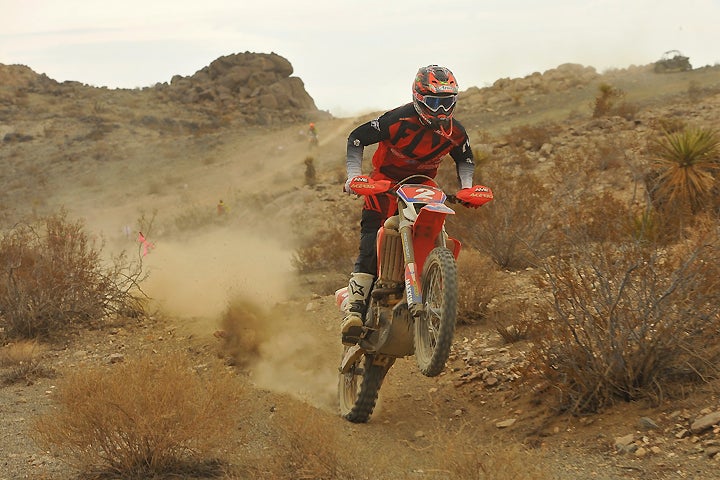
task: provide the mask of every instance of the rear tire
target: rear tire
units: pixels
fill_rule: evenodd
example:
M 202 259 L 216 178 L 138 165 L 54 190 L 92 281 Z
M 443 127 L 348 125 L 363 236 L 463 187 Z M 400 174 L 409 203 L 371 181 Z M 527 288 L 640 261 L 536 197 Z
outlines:
M 373 365 L 374 355 L 361 355 L 346 374 L 340 373 L 338 387 L 340 412 L 343 417 L 353 423 L 367 423 L 375 407 L 380 387 L 387 372 L 386 368 L 381 365 Z
M 415 328 L 414 337 L 416 362 L 422 374 L 429 377 L 437 376 L 442 372 L 449 356 L 454 334 L 457 314 L 457 269 L 455 259 L 451 251 L 443 247 L 437 247 L 430 252 L 424 264 L 421 280 L 423 301 L 424 307 L 420 316 L 415 319 Z

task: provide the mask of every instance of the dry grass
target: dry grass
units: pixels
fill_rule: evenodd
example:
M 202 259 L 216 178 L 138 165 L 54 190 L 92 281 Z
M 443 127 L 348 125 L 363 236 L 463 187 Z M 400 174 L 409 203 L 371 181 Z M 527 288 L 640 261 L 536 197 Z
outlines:
M 451 478 L 457 480 L 514 480 L 518 479 L 543 480 L 553 478 L 548 465 L 540 453 L 525 449 L 521 446 L 479 437 L 467 424 L 450 431 L 438 420 L 434 427 L 417 435 L 414 440 L 401 439 L 402 448 L 421 453 L 400 455 L 378 455 L 374 447 L 349 450 L 350 443 L 342 437 L 347 434 L 339 430 L 334 419 L 305 404 L 292 403 L 277 413 L 274 450 L 268 451 L 260 459 L 245 455 L 236 478 L 256 478 L 280 480 L 314 479 L 331 480 L 342 478 L 353 480 L 372 478 L 410 479 L 425 475 L 429 478 Z M 427 405 L 431 410 L 437 406 Z
M 0 349 L 0 368 L 5 370 L 0 377 L 0 384 L 7 385 L 17 383 L 21 383 L 31 384 L 35 379 L 45 377 L 52 377 L 55 373 L 53 369 L 44 365 L 43 359 L 43 355 L 46 349 L 36 341 L 30 340 L 23 340 L 9 344 Z
M 497 332 L 506 344 L 512 343 L 531 338 L 536 330 L 536 326 L 543 313 L 541 308 L 527 299 L 520 299 L 518 300 L 503 302 L 499 308 L 492 311 L 490 315 L 490 322 L 494 325 Z
M 175 354 L 161 357 L 146 356 L 109 367 L 98 367 L 80 371 L 69 371 L 59 384 L 55 400 L 56 408 L 38 418 L 33 427 L 34 438 L 42 447 L 58 453 L 62 459 L 82 471 L 109 478 L 142 479 L 167 474 L 189 477 L 199 474 L 214 476 L 220 473 L 222 451 L 235 441 L 242 411 L 239 405 L 242 388 L 236 377 L 221 367 L 212 366 L 205 372 L 198 372 L 184 355 Z

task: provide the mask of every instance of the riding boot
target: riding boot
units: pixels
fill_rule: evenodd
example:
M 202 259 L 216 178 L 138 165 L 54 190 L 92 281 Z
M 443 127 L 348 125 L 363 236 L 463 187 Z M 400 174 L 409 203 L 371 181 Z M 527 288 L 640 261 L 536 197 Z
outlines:
M 346 345 L 353 345 L 357 343 L 363 330 L 364 317 L 367 309 L 367 300 L 374 281 L 374 275 L 365 273 L 352 273 L 349 281 L 348 290 L 348 301 L 346 309 L 346 314 L 341 325 L 342 342 Z

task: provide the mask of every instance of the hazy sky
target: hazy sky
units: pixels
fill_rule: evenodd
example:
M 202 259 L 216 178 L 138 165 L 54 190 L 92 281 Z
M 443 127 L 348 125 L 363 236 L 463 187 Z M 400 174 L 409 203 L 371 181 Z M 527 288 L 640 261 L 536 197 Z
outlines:
M 488 86 L 498 79 L 522 77 L 536 71 L 542 72 L 567 62 L 593 66 L 599 71 L 655 62 L 666 50 L 677 49 L 689 57 L 694 67 L 720 63 L 720 0 L 458 0 L 443 2 L 420 0 L 142 0 L 0 0 L 0 64 L 23 64 L 58 81 L 74 80 L 96 86 L 135 88 L 170 81 L 173 75 L 191 75 L 221 56 L 240 52 L 276 53 L 288 59 L 318 107 L 340 117 L 366 111 L 388 109 L 410 101 L 410 86 L 418 67 L 434 63 L 449 67 L 457 76 L 461 89 Z

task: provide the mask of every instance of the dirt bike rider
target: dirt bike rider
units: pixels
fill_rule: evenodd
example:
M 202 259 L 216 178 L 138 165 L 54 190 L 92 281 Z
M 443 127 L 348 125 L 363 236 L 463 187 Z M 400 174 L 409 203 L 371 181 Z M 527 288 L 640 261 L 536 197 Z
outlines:
M 412 102 L 386 112 L 377 118 L 355 128 L 348 137 L 346 162 L 347 176 L 344 191 L 349 194 L 357 193 L 350 188 L 351 179 L 362 174 L 361 164 L 365 145 L 379 144 L 372 160 L 373 171 L 369 175 L 372 180 L 388 179 L 395 183 L 411 175 L 420 174 L 435 178 L 443 156 L 449 154 L 455 162 L 460 189 L 469 188 L 473 185 L 474 159 L 465 128 L 453 117 L 458 91 L 457 79 L 449 69 L 436 65 L 429 65 L 418 70 L 412 88 Z M 366 197 L 362 212 L 359 254 L 349 280 L 347 309 L 341 328 L 344 345 L 352 345 L 362 330 L 368 297 L 377 273 L 376 235 L 384 219 L 394 214 L 397 204 L 389 193 Z
M 308 130 L 309 140 L 311 146 L 315 146 L 318 145 L 318 133 L 314 122 L 310 122 Z

